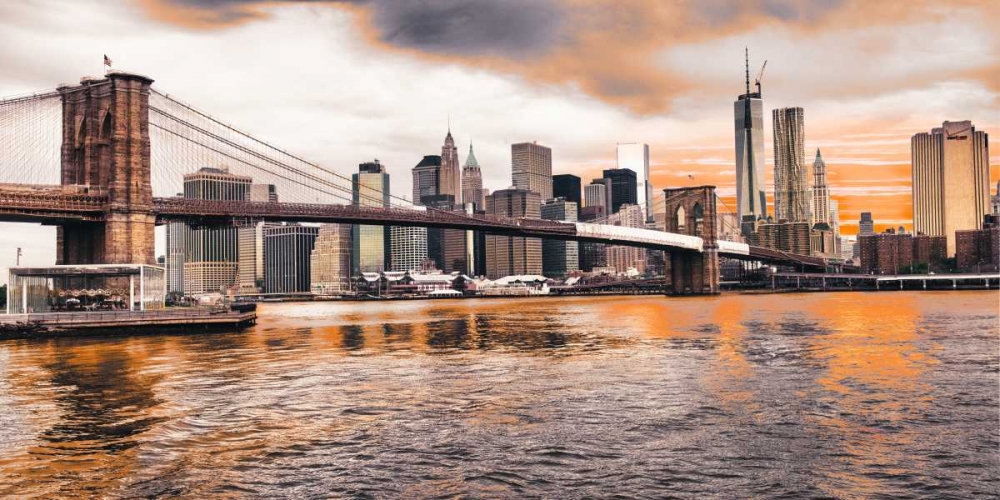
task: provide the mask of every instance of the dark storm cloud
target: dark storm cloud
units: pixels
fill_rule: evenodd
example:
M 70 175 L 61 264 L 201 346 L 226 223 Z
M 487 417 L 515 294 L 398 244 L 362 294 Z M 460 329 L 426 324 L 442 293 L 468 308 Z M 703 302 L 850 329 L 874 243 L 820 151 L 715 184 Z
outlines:
M 566 13 L 553 2 L 534 0 L 508 0 L 500 2 L 488 0 L 467 1 L 453 0 L 428 0 L 412 2 L 395 2 L 384 0 L 373 2 L 375 23 L 383 41 L 394 45 L 441 53 L 451 53 L 465 55 L 527 55 L 544 51 L 553 46 L 558 39 Z
M 268 3 L 281 4 L 337 3 L 367 6 L 380 40 L 393 46 L 416 49 L 433 53 L 469 56 L 485 55 L 506 56 L 526 56 L 543 52 L 556 45 L 568 14 L 565 7 L 552 0 L 411 0 L 407 1 L 387 0 L 337 0 L 333 2 L 318 0 L 279 0 L 275 2 L 265 2 L 258 0 L 166 0 L 175 6 L 200 11 L 200 21 L 214 21 L 224 24 L 236 23 L 259 16 L 258 8 Z

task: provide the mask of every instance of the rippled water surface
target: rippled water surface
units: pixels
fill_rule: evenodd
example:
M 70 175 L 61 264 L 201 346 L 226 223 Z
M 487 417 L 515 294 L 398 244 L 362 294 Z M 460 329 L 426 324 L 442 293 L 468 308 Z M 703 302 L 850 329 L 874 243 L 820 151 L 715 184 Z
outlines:
M 801 294 L 702 298 L 626 297 L 351 303 L 267 304 L 255 329 L 240 333 L 0 342 L 0 496 L 75 497 L 502 497 L 789 497 L 897 498 L 990 497 L 1000 492 L 1000 294 L 983 292 Z

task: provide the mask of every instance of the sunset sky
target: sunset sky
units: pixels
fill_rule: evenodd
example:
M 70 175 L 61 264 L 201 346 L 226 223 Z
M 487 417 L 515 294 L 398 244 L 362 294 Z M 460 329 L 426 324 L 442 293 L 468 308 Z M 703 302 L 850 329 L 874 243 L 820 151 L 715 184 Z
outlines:
M 735 197 L 733 102 L 744 86 L 743 49 L 748 45 L 754 73 L 768 60 L 763 80 L 768 195 L 772 188 L 770 109 L 796 105 L 805 108 L 806 157 L 810 163 L 818 147 L 826 160 L 832 197 L 840 202 L 843 233 L 855 234 L 860 210 L 871 210 L 879 227 L 911 224 L 909 137 L 950 120 L 971 120 L 978 130 L 1000 134 L 1000 1 L 950 1 L 754 0 L 648 1 L 522 0 L 322 1 L 158 0 L 32 0 L 0 3 L 0 97 L 48 88 L 101 72 L 103 53 L 114 59 L 114 68 L 150 75 L 158 88 L 276 145 L 346 174 L 375 157 L 389 166 L 394 194 L 410 193 L 410 170 L 425 154 L 439 154 L 449 118 L 463 163 L 471 139 L 490 190 L 510 185 L 510 143 L 534 140 L 553 148 L 554 173 L 574 173 L 587 181 L 614 164 L 616 142 L 647 142 L 651 148 L 653 189 L 713 183 L 727 201 Z M 54 260 L 53 228 L 4 224 L 0 231 L 30 239 L 28 263 L 51 264 Z M 14 243 L 0 243 L 0 267 L 12 264 Z M 1000 176 L 1000 148 L 993 147 L 991 162 L 993 187 Z

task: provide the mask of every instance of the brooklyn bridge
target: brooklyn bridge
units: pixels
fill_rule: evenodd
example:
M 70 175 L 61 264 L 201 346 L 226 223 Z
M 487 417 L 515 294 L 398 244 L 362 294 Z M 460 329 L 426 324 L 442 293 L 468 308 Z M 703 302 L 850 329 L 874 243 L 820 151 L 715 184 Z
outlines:
M 825 271 L 831 264 L 822 258 L 787 253 L 719 239 L 716 188 L 704 186 L 664 190 L 667 216 L 664 230 L 637 229 L 601 224 L 500 217 L 432 209 L 383 193 L 354 191 L 349 177 L 271 145 L 154 88 L 152 78 L 114 70 L 102 77 L 83 78 L 78 85 L 60 85 L 56 89 L 0 100 L 0 221 L 40 223 L 57 226 L 57 264 L 154 264 L 154 227 L 175 221 L 198 226 L 237 225 L 268 221 L 434 227 L 480 231 L 489 234 L 638 246 L 667 252 L 671 293 L 711 294 L 719 292 L 719 257 L 791 266 L 801 271 Z M 276 185 L 281 195 L 281 202 L 227 201 L 179 197 L 183 175 L 207 166 L 225 166 L 229 171 L 253 177 L 254 181 Z

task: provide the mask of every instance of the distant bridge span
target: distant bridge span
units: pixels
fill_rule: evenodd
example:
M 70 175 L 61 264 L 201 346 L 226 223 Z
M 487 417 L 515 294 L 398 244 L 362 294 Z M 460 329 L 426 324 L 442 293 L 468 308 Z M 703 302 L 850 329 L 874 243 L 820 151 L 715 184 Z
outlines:
M 667 232 L 607 225 L 518 218 L 500 218 L 481 215 L 471 216 L 456 212 L 398 208 L 376 208 L 360 206 L 265 202 L 200 200 L 175 197 L 153 199 L 148 211 L 156 217 L 156 223 L 181 222 L 194 225 L 227 225 L 244 221 L 330 223 L 433 227 L 438 228 L 482 231 L 490 234 L 626 245 L 658 250 L 703 252 L 705 243 L 701 237 Z M 107 196 L 85 186 L 35 186 L 0 184 L 0 220 L 15 222 L 35 222 L 53 224 L 72 222 L 100 222 L 112 208 Z M 717 243 L 719 256 L 823 269 L 827 263 L 821 258 L 786 253 L 719 239 Z

